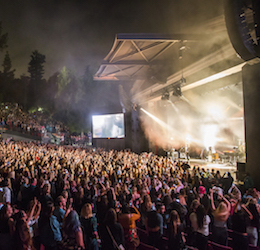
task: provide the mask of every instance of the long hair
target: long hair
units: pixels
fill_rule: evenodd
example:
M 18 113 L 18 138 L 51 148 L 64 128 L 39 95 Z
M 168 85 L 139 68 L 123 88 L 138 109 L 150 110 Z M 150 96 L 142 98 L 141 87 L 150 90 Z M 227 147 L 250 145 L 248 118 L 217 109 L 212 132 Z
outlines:
M 24 217 L 24 213 L 21 211 L 20 211 L 15 214 L 16 222 L 16 226 L 15 237 L 17 249 L 22 250 L 27 250 L 29 249 L 34 250 L 32 239 L 30 235 L 29 229 L 26 223 L 23 218 Z
M 92 211 L 92 207 L 90 203 L 85 203 L 87 204 L 84 204 L 81 210 L 81 214 L 80 214 L 82 218 L 91 218 L 93 215 Z
M 191 204 L 190 207 L 190 212 L 192 212 L 196 211 L 196 210 L 200 204 L 199 200 L 195 199 L 194 199 Z
M 167 194 L 167 196 L 166 194 L 163 198 L 163 202 L 165 206 L 166 210 L 170 209 L 170 204 L 172 201 L 171 197 Z
M 9 216 L 8 218 L 7 211 L 9 205 L 10 207 L 10 204 L 6 203 L 8 204 L 3 205 L 1 209 L 0 210 L 0 222 L 3 221 L 8 220 Z
M 230 210 L 229 212 L 227 204 L 223 201 L 221 201 L 215 211 L 212 212 L 214 213 L 212 213 L 215 219 L 217 218 L 217 220 L 222 221 L 226 221 L 230 213 Z
M 258 212 L 257 209 L 256 204 L 256 200 L 252 198 L 249 198 L 246 204 L 247 207 L 253 216 L 253 219 L 251 219 L 257 223 L 259 223 L 259 217 L 260 217 Z
M 168 224 L 170 231 L 172 231 L 174 236 L 178 235 L 177 234 L 177 228 L 180 223 L 180 220 L 178 212 L 176 210 L 172 210 L 169 216 L 168 223 Z
M 125 202 L 122 206 L 122 208 L 121 212 L 124 214 L 130 214 L 131 213 L 130 210 L 129 205 L 126 203 Z
M 50 218 L 53 213 L 54 207 L 54 206 L 53 202 L 49 201 L 49 203 L 48 201 L 46 207 L 45 205 L 42 211 L 42 215 L 41 217 L 45 219 Z
M 146 194 L 143 198 L 143 202 L 145 210 L 147 211 L 151 210 L 152 206 L 151 198 L 149 194 Z
M 12 205 L 11 207 L 10 203 L 6 203 L 8 204 L 3 205 L 1 209 L 0 210 L 0 224 L 4 223 L 8 223 L 13 212 Z
M 75 210 L 72 210 L 64 220 L 63 225 L 63 230 L 66 235 L 70 236 L 70 235 L 74 236 L 75 235 L 77 230 L 81 225 L 78 214 L 77 213 Z
M 203 226 L 206 214 L 205 208 L 201 203 L 196 210 L 197 219 L 198 227 L 199 228 L 201 229 Z
M 111 225 L 115 224 L 117 220 L 117 216 L 116 211 L 112 208 L 110 208 L 107 212 L 105 218 L 105 224 L 107 225 Z

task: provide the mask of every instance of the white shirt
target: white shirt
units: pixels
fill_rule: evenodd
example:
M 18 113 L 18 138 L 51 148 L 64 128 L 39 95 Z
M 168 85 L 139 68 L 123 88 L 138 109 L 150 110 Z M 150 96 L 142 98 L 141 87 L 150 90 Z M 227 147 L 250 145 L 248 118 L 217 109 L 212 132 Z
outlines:
M 11 205 L 11 190 L 7 187 L 1 187 L 0 190 L 0 203 L 7 204 L 5 203 L 10 203 Z
M 210 235 L 209 234 L 209 224 L 211 221 L 210 217 L 207 214 L 204 219 L 202 228 L 198 228 L 197 220 L 197 216 L 194 212 L 190 214 L 190 219 L 193 230 L 202 234 L 206 236 Z

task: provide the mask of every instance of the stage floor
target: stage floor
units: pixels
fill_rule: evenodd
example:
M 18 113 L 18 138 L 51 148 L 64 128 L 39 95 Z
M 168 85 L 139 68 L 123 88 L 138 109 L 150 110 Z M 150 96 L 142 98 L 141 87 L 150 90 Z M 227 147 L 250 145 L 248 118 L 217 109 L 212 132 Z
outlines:
M 195 166 L 199 166 L 200 168 L 204 168 L 205 170 L 209 169 L 210 173 L 213 168 L 215 171 L 219 170 L 221 175 L 222 175 L 226 172 L 230 172 L 235 181 L 236 179 L 236 175 L 237 167 L 236 163 L 226 162 L 228 163 L 214 162 L 208 162 L 207 160 L 195 159 L 190 159 L 189 162 L 190 167 L 191 165 L 191 169 Z

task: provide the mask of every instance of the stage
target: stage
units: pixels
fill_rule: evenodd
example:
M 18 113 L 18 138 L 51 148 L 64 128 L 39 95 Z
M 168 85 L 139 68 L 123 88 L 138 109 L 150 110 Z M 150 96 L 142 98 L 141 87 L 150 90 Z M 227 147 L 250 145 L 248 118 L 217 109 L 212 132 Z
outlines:
M 192 170 L 194 166 L 198 166 L 205 169 L 206 172 L 208 168 L 209 169 L 210 173 L 213 168 L 215 171 L 219 170 L 221 175 L 222 175 L 226 172 L 230 172 L 235 181 L 237 180 L 236 171 L 237 173 L 237 166 L 236 162 L 224 162 L 226 163 L 218 162 L 210 162 L 205 159 L 206 160 L 200 159 L 191 159 L 188 161 L 191 168 Z M 184 159 L 180 159 L 181 161 L 185 161 Z

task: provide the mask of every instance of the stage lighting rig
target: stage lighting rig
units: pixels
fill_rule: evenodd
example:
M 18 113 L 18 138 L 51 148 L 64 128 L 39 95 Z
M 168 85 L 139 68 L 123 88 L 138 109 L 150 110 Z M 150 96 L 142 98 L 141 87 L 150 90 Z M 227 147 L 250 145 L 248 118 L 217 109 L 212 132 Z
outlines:
M 161 100 L 169 100 L 170 95 L 168 91 L 166 92 L 162 95 Z
M 179 85 L 177 85 L 173 87 L 173 94 L 172 92 L 173 96 L 182 96 L 181 86 Z
M 173 90 L 172 95 L 175 96 L 182 96 L 181 86 L 186 83 L 186 79 L 182 76 L 182 78 L 178 81 L 173 84 L 172 88 Z
M 134 111 L 138 111 L 139 113 L 140 107 L 138 104 L 134 103 L 132 103 L 132 108 Z

